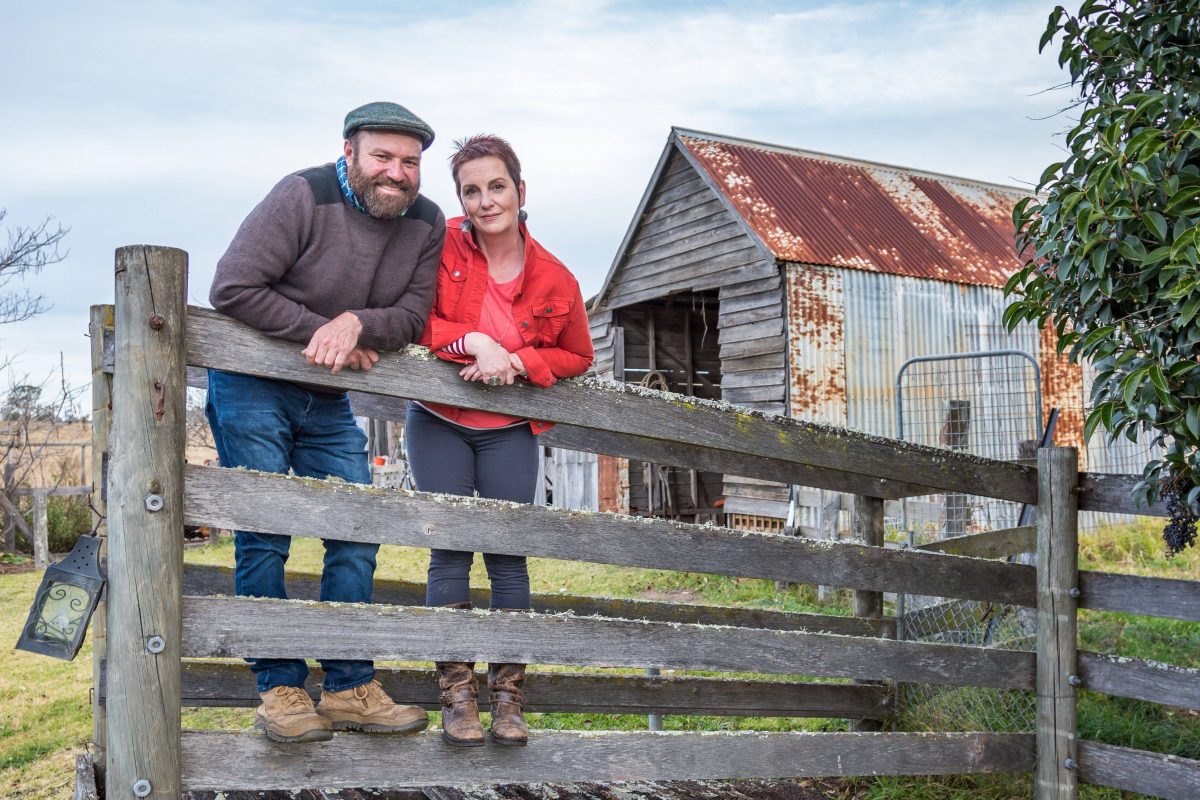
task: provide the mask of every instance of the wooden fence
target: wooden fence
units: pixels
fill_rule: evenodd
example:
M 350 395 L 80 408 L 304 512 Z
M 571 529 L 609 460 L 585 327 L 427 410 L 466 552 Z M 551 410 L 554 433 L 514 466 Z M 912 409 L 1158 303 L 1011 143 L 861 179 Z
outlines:
M 545 389 L 464 383 L 452 368 L 418 350 L 384 355 L 371 372 L 333 374 L 307 366 L 294 347 L 207 310 L 185 307 L 186 253 L 139 245 L 117 251 L 115 309 L 93 308 L 95 458 L 108 451 L 108 604 L 95 630 L 96 764 L 111 800 L 139 796 L 178 798 L 181 791 L 531 782 L 1035 772 L 1038 798 L 1073 798 L 1080 780 L 1171 798 L 1200 794 L 1200 763 L 1076 740 L 1074 709 L 1078 686 L 1199 710 L 1197 671 L 1074 651 L 1076 608 L 1098 608 L 1200 621 L 1200 583 L 1078 572 L 1075 558 L 1078 509 L 1130 512 L 1130 478 L 1079 474 L 1072 448 L 1043 449 L 1036 469 L 584 378 Z M 853 493 L 856 541 L 826 542 L 671 522 L 417 493 L 183 464 L 184 400 L 188 364 L 349 389 L 359 412 L 396 419 L 397 398 L 431 400 L 555 421 L 557 435 L 579 449 Z M 434 733 L 396 739 L 340 734 L 328 743 L 283 745 L 246 733 L 180 731 L 181 706 L 250 706 L 258 700 L 245 667 L 217 658 L 329 656 L 409 661 L 460 659 L 614 668 L 689 670 L 852 679 L 853 683 L 592 673 L 531 673 L 529 710 L 841 717 L 858 721 L 851 733 L 720 733 L 535 731 L 527 749 L 448 749 Z M 820 584 L 854 589 L 854 618 L 584 597 L 534 596 L 534 614 L 508 615 L 421 607 L 421 586 L 381 580 L 373 606 L 315 603 L 317 576 L 290 576 L 291 601 L 231 597 L 229 570 L 183 566 L 181 528 L 185 523 L 313 537 L 539 556 L 599 563 Z M 926 550 L 883 548 L 883 500 L 952 490 L 1038 504 L 1037 567 Z M 872 731 L 888 711 L 891 694 L 885 681 L 1037 690 L 1038 733 L 896 733 Z M 881 592 L 902 592 L 1008 603 L 1037 609 L 1037 653 L 894 640 L 894 623 L 881 618 Z M 399 701 L 437 707 L 432 676 L 422 669 L 385 669 L 380 679 Z M 1004 544 L 965 543 L 962 551 L 990 555 L 1030 536 L 1019 530 Z

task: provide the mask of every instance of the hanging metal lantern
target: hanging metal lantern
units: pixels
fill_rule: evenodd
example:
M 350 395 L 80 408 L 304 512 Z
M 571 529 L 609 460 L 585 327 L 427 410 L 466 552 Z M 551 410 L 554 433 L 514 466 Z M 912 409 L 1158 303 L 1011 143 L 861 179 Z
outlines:
M 16 647 L 23 650 L 66 660 L 73 660 L 82 645 L 90 619 L 100 598 L 105 580 L 101 572 L 99 560 L 100 538 L 90 534 L 81 534 L 72 550 L 64 559 L 48 567 L 34 599 L 28 618 Z

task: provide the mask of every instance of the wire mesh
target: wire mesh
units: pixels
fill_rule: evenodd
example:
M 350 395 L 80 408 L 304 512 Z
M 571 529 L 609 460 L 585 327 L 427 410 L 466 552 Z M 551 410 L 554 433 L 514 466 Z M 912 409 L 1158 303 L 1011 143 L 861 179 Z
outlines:
M 1040 373 L 1035 359 L 1022 351 L 1000 351 L 912 359 L 902 366 L 897 377 L 897 429 L 902 439 L 926 445 L 943 447 L 1001 460 L 1034 459 L 1042 433 Z M 904 594 L 896 603 L 900 637 L 916 641 L 1013 650 L 1033 650 L 1037 624 L 1033 610 L 1009 605 Z M 1031 691 L 904 684 L 898 688 L 897 725 L 904 729 L 1032 731 L 1035 724 L 1034 696 Z M 974 495 L 945 493 L 903 500 L 899 524 L 911 546 L 967 534 L 1013 527 L 1021 523 L 1022 504 Z

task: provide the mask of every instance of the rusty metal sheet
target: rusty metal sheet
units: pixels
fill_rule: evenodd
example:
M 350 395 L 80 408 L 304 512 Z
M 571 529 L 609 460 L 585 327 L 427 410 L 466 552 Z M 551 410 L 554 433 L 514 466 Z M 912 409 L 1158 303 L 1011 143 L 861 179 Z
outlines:
M 1001 286 L 1020 265 L 1013 244 L 1012 207 L 1025 193 L 1021 190 L 795 150 L 680 131 L 679 141 L 692 153 L 723 194 L 779 260 L 917 277 L 970 285 Z
M 1071 363 L 1065 354 L 1057 354 L 1058 336 L 1051 320 L 1040 332 L 1039 362 L 1042 378 L 1043 418 L 1047 418 L 1050 408 L 1060 408 L 1060 414 L 1054 437 L 1054 444 L 1058 446 L 1069 446 L 1078 448 L 1081 472 L 1088 470 L 1088 451 L 1082 436 L 1086 414 L 1085 407 L 1083 371 L 1081 365 Z
M 789 375 L 789 397 L 791 417 L 844 426 L 846 422 L 846 362 L 845 358 L 843 290 L 840 270 L 791 264 L 786 270 L 787 292 Z

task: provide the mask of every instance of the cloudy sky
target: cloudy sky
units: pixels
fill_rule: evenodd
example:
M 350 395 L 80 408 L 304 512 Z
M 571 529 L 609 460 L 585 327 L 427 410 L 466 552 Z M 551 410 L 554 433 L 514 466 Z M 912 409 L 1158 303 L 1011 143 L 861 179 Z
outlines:
M 0 327 L 0 354 L 16 360 L 2 384 L 46 378 L 62 352 L 70 381 L 77 386 L 88 382 L 87 307 L 113 298 L 113 250 L 124 244 L 149 243 L 180 247 L 190 252 L 190 303 L 205 304 L 215 262 L 247 211 L 285 174 L 336 158 L 344 112 L 369 100 L 401 101 L 429 122 L 439 135 L 423 165 L 423 191 L 452 215 L 458 210 L 446 164 L 451 140 L 484 130 L 510 138 L 523 162 L 532 232 L 578 274 L 586 296 L 598 290 L 673 125 L 1013 185 L 1029 185 L 1060 152 L 1067 92 L 1046 90 L 1064 80 L 1052 54 L 1037 55 L 1037 42 L 1053 2 L 697 2 L 386 2 L 63 2 L 12 4 L 0 32 L 0 205 L 8 211 L 7 225 L 32 225 L 51 215 L 69 228 L 69 256 L 28 284 L 51 299 L 54 308 L 33 321 Z

